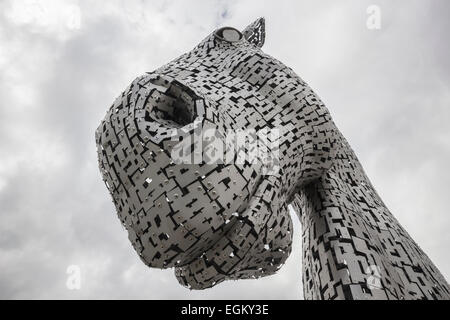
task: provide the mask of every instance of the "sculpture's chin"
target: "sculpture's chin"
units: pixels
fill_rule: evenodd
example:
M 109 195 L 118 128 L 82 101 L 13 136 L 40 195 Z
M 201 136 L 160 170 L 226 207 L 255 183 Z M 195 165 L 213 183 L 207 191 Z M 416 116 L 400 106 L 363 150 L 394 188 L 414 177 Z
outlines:
M 210 288 L 226 280 L 233 280 L 256 279 L 274 274 L 279 270 L 280 270 L 291 251 L 289 246 L 289 251 L 284 252 L 277 260 L 278 262 L 274 268 L 266 269 L 253 267 L 240 269 L 228 274 L 223 273 L 213 266 L 207 266 L 207 263 L 202 262 L 200 258 L 185 266 L 175 268 L 175 275 L 179 283 L 185 287 L 194 290 L 201 290 Z M 199 264 L 202 268 L 198 269 Z
M 291 252 L 292 234 L 292 224 L 286 203 L 275 196 L 271 198 L 270 193 L 276 190 L 271 180 L 264 180 L 251 200 L 247 209 L 238 217 L 237 221 L 229 232 L 199 257 L 186 265 L 175 267 L 175 274 L 180 284 L 191 289 L 204 289 L 212 287 L 225 280 L 254 279 L 273 274 L 281 268 Z

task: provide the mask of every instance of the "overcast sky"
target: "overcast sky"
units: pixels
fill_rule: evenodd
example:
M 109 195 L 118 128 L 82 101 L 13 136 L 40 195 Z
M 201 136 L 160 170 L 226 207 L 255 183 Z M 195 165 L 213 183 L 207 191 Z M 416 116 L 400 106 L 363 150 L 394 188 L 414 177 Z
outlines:
M 116 96 L 138 75 L 153 70 L 192 48 L 217 27 L 228 25 L 241 29 L 261 15 L 266 18 L 266 43 L 263 50 L 293 68 L 319 95 L 328 107 L 335 121 L 356 152 L 379 194 L 396 217 L 434 262 L 446 278 L 450 277 L 449 231 L 450 157 L 450 115 L 449 58 L 450 2 L 446 0 L 410 0 L 384 1 L 378 0 L 264 1 L 140 1 L 2 0 L 0 7 L 0 298 L 56 298 L 235 299 L 302 299 L 300 226 L 296 218 L 293 253 L 277 275 L 258 280 L 228 281 L 205 291 L 189 291 L 178 284 L 171 270 L 148 269 L 139 259 L 118 219 L 97 167 L 94 131 Z M 381 29 L 367 29 L 367 9 L 373 3 L 381 8 Z M 69 265 L 78 265 L 81 271 L 81 289 L 69 290 L 66 285 Z

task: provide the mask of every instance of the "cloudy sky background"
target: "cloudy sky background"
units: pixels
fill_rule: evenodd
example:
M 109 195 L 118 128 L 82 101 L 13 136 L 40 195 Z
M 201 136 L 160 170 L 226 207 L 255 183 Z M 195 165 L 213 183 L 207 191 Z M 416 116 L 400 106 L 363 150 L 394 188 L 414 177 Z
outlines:
M 190 291 L 178 285 L 172 270 L 147 269 L 134 252 L 118 219 L 97 167 L 94 134 L 95 128 L 116 96 L 138 75 L 156 68 L 192 48 L 217 27 L 227 25 L 242 29 L 259 16 L 266 17 L 267 35 L 264 51 L 291 67 L 314 88 L 330 110 L 337 124 L 355 150 L 378 192 L 393 213 L 434 262 L 446 278 L 450 277 L 449 231 L 450 155 L 450 116 L 449 59 L 450 1 L 444 0 L 260 1 L 141 1 L 11 0 L 0 3 L 0 298 L 71 298 L 220 299 L 280 298 L 297 299 L 302 298 L 300 226 L 296 219 L 293 253 L 278 275 L 262 279 L 226 282 L 206 291 Z M 372 4 L 379 5 L 382 15 L 381 30 L 368 30 L 366 9 Z M 82 277 L 80 290 L 69 290 L 66 286 L 68 265 L 79 265 Z

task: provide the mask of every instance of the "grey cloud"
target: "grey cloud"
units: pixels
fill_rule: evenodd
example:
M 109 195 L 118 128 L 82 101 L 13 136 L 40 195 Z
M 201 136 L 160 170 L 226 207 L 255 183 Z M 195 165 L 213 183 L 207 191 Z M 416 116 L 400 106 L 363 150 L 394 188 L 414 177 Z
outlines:
M 447 213 L 450 175 L 446 167 L 450 161 L 449 100 L 448 42 L 444 41 L 444 32 L 449 28 L 448 1 L 378 1 L 382 11 L 382 28 L 378 31 L 366 30 L 366 7 L 373 2 L 356 0 L 339 3 L 332 1 L 273 1 L 262 4 L 258 1 L 159 1 L 148 4 L 137 1 L 84 2 L 68 1 L 39 1 L 44 6 L 80 5 L 82 15 L 80 30 L 70 30 L 51 20 L 45 27 L 16 21 L 10 16 L 13 0 L 0 3 L 0 40 L 5 51 L 0 54 L 0 134 L 0 210 L 2 221 L 0 228 L 0 298 L 99 298 L 204 299 L 301 298 L 301 228 L 296 219 L 293 254 L 278 274 L 264 279 L 227 282 L 205 291 L 190 291 L 179 286 L 171 270 L 156 270 L 145 267 L 134 253 L 118 220 L 97 168 L 94 138 L 94 131 L 109 105 L 134 77 L 156 68 L 190 49 L 220 24 L 242 28 L 258 16 L 265 16 L 267 21 L 267 39 L 264 50 L 289 65 L 315 89 L 326 103 L 339 127 L 352 145 L 381 196 L 395 215 L 448 279 L 450 275 L 450 258 L 448 254 L 450 219 Z M 80 265 L 82 273 L 82 289 L 74 292 L 66 288 L 66 268 L 72 264 Z

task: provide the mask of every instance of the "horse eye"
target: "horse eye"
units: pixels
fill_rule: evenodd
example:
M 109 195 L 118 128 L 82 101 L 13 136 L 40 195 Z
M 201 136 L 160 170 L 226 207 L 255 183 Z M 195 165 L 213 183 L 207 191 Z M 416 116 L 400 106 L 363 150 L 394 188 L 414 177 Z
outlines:
M 236 42 L 242 39 L 242 33 L 238 30 L 234 28 L 230 27 L 223 27 L 225 28 L 218 29 L 215 33 L 216 38 L 229 42 Z

